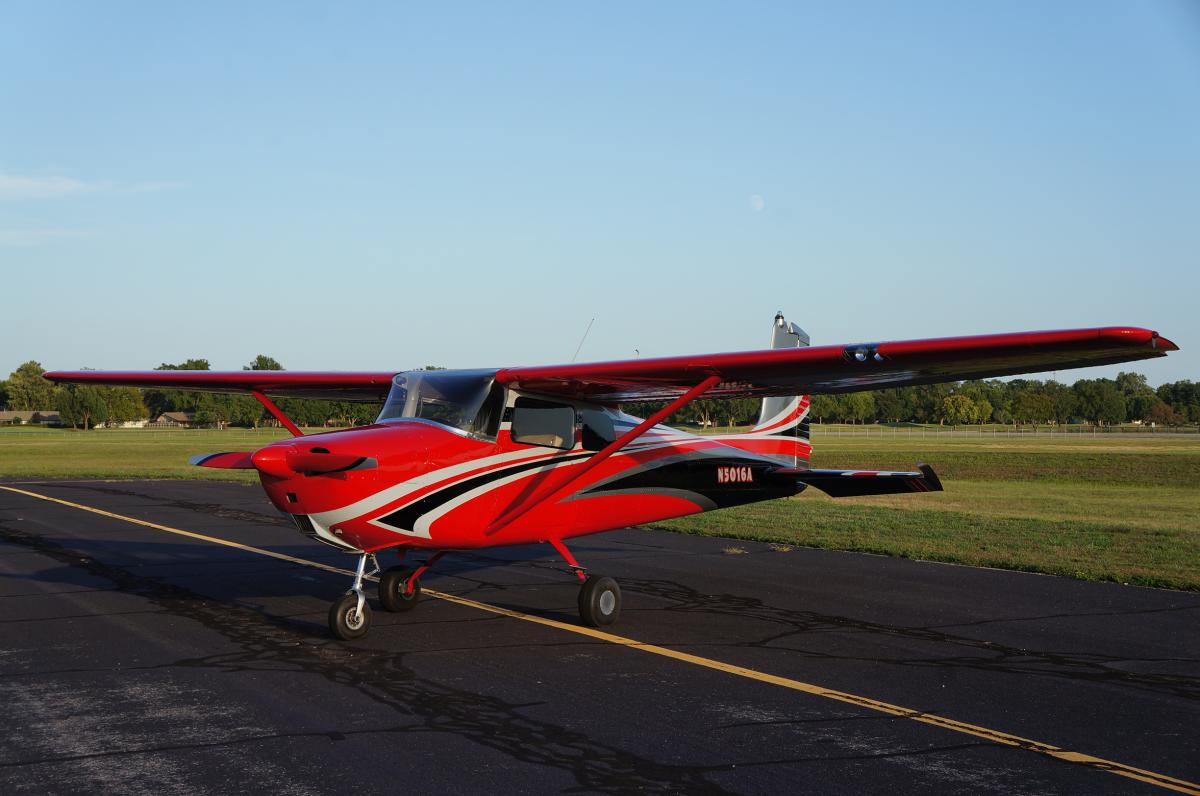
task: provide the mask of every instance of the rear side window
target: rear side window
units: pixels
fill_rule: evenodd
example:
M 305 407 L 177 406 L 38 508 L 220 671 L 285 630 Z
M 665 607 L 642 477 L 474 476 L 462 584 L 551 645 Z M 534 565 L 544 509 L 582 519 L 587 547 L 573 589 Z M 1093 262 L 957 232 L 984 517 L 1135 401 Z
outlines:
M 532 398 L 518 397 L 514 405 L 511 427 L 511 435 L 514 442 L 569 450 L 574 444 L 576 420 L 575 411 L 572 406 Z

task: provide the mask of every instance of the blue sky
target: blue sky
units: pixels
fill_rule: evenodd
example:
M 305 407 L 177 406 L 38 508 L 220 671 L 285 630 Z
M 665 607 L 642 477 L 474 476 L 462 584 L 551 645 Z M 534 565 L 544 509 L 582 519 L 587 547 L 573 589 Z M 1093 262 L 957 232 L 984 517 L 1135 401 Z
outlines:
M 1155 327 L 1185 348 L 1168 359 L 1133 365 L 1155 383 L 1200 375 L 1200 10 L 1189 2 L 915 3 L 350 4 L 5 3 L 0 16 L 0 376 L 31 357 L 50 368 L 145 368 L 202 355 L 217 368 L 238 368 L 262 352 L 295 369 L 400 369 L 430 364 L 467 367 L 566 362 L 594 316 L 580 360 L 764 347 L 776 308 L 806 328 L 815 344 L 1113 324 Z M 1058 373 L 1060 380 L 1117 372 L 1109 368 Z

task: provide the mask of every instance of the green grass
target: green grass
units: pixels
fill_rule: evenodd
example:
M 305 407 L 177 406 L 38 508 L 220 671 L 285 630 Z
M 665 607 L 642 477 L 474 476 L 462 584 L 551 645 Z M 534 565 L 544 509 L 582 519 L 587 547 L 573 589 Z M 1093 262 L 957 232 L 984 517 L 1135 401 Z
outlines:
M 833 500 L 811 489 L 797 498 L 729 509 L 654 524 L 673 531 L 858 551 L 1066 575 L 1081 578 L 1200 590 L 1200 436 L 1142 434 L 964 437 L 945 435 L 838 436 L 815 428 L 813 467 L 909 469 L 917 462 L 930 462 L 942 477 L 946 492 Z M 287 434 L 280 430 L 106 430 L 85 432 L 17 427 L 0 429 L 0 476 L 12 478 L 208 478 L 254 482 L 255 473 L 190 467 L 187 458 L 202 452 L 252 450 Z
M 280 429 L 230 429 L 221 431 L 205 429 L 104 429 L 85 432 L 60 429 L 46 429 L 22 434 L 27 427 L 17 427 L 12 431 L 0 432 L 0 477 L 37 479 L 72 478 L 188 478 L 257 482 L 257 473 L 244 471 L 221 470 L 189 466 L 188 459 L 193 455 L 209 452 L 254 450 L 274 440 L 287 436 L 287 432 Z
M 762 503 L 662 522 L 653 526 L 681 532 L 866 552 L 1057 574 L 1089 579 L 1200 590 L 1200 440 L 1196 438 L 1145 434 L 1072 437 L 1005 436 L 989 437 L 858 437 L 814 434 L 813 467 L 911 469 L 916 462 L 929 462 L 940 473 L 946 492 L 833 500 L 811 489 L 794 499 Z

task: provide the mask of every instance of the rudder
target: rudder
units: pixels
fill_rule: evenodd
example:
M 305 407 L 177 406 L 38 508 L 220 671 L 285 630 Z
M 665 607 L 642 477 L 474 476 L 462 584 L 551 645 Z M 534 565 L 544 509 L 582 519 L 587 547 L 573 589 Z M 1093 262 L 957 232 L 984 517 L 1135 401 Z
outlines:
M 769 397 L 762 400 L 759 419 L 755 426 L 747 435 L 753 435 L 758 438 L 774 438 L 776 442 L 762 447 L 771 448 L 762 452 L 788 466 L 795 467 L 807 467 L 811 448 L 807 418 L 810 400 L 808 395 Z M 771 349 L 802 347 L 810 345 L 809 335 L 796 324 L 787 322 L 781 310 L 776 314 L 773 325 Z

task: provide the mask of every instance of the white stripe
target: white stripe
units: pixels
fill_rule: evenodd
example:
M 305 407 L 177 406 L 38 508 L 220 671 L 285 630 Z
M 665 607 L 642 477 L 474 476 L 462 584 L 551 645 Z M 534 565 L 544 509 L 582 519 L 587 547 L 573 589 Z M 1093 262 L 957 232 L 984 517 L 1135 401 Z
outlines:
M 513 461 L 532 460 L 561 454 L 538 451 L 522 450 L 508 452 L 426 472 L 412 479 L 392 485 L 356 502 L 340 508 L 309 515 L 311 519 L 325 527 L 331 527 L 336 524 L 374 511 L 417 490 L 447 479 L 493 465 Z

